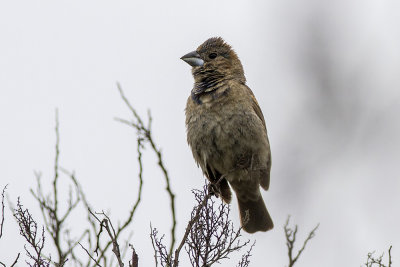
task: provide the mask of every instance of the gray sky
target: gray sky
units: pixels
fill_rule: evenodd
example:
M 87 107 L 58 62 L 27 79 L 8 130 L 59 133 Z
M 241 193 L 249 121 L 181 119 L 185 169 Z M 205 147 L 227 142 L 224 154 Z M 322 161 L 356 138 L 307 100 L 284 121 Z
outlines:
M 113 117 L 129 118 L 129 113 L 120 98 L 115 83 L 119 81 L 131 102 L 143 117 L 149 108 L 153 116 L 153 133 L 164 154 L 173 189 L 177 193 L 178 239 L 184 230 L 193 202 L 190 189 L 202 187 L 203 179 L 187 145 L 184 121 L 184 107 L 193 83 L 189 66 L 178 59 L 210 37 L 221 36 L 236 50 L 243 64 L 248 82 L 258 99 L 266 119 L 272 150 L 273 164 L 270 190 L 263 195 L 275 223 L 275 229 L 271 232 L 244 236 L 257 241 L 250 266 L 283 266 L 288 263 L 282 226 L 288 214 L 292 214 L 292 221 L 299 224 L 301 238 L 319 222 L 321 227 L 296 266 L 361 266 L 369 251 L 383 252 L 393 245 L 393 259 L 399 259 L 400 235 L 400 179 L 399 170 L 400 148 L 400 57 L 399 2 L 394 0 L 383 1 L 363 0 L 326 2 L 308 0 L 296 1 L 223 1 L 107 1 L 14 1 L 0 4 L 0 147 L 1 187 L 9 183 L 8 193 L 13 202 L 18 197 L 40 219 L 39 209 L 28 190 L 35 186 L 34 171 L 42 171 L 43 183 L 51 181 L 55 144 L 54 126 L 55 108 L 59 110 L 61 141 L 61 166 L 75 172 L 96 210 L 109 210 L 114 220 L 123 219 L 135 197 L 137 185 L 136 142 L 134 131 L 115 121 Z M 153 266 L 153 254 L 149 237 L 149 223 L 168 235 L 170 226 L 168 203 L 161 174 L 151 150 L 145 152 L 145 181 L 142 204 L 135 219 L 132 241 L 139 253 L 141 266 Z M 3 236 L 0 242 L 0 256 L 11 261 L 18 252 L 23 251 L 23 242 L 8 210 Z M 79 232 L 84 215 L 76 213 L 68 224 Z M 239 225 L 237 207 L 235 202 L 231 216 L 234 223 Z

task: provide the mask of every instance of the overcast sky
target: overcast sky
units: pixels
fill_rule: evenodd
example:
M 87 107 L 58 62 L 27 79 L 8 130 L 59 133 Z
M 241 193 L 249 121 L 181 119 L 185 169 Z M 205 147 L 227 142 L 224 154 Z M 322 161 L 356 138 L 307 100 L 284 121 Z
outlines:
M 153 118 L 153 133 L 157 144 L 161 147 L 176 197 L 178 222 L 177 237 L 182 235 L 193 204 L 191 189 L 201 187 L 204 181 L 187 145 L 184 121 L 184 108 L 193 83 L 190 67 L 179 59 L 210 37 L 221 36 L 236 50 L 243 64 L 248 83 L 256 95 L 266 120 L 271 145 L 273 162 L 270 191 L 262 193 L 275 224 L 274 231 L 244 236 L 257 241 L 253 253 L 251 266 L 286 266 L 287 254 L 282 227 L 288 214 L 292 215 L 292 221 L 299 224 L 301 238 L 319 222 L 320 228 L 296 266 L 361 266 L 370 251 L 384 252 L 393 244 L 393 259 L 400 259 L 400 172 L 399 168 L 400 152 L 400 4 L 397 0 L 283 1 L 173 1 L 24 1 L 0 2 L 0 186 L 8 185 L 8 195 L 14 203 L 19 195 L 23 203 L 40 222 L 40 212 L 29 191 L 35 184 L 34 170 L 41 172 L 45 189 L 49 189 L 53 170 L 55 135 L 54 131 L 55 109 L 59 111 L 61 144 L 60 166 L 75 172 L 95 210 L 108 210 L 116 221 L 125 218 L 131 204 L 136 198 L 137 182 L 136 139 L 134 130 L 115 121 L 114 117 L 130 118 L 130 113 L 119 96 L 115 82 L 120 82 L 132 104 L 143 117 L 150 108 Z M 143 200 L 131 229 L 133 233 L 131 241 L 140 256 L 140 266 L 154 266 L 153 253 L 148 235 L 150 223 L 168 236 L 170 226 L 169 207 L 164 181 L 152 152 L 147 148 L 145 155 Z M 23 241 L 8 209 L 3 237 L 0 241 L 0 260 L 10 263 L 18 252 L 23 252 Z M 84 213 L 75 213 L 68 225 L 79 235 L 85 217 Z M 231 218 L 239 226 L 237 205 L 233 202 Z M 49 238 L 46 247 L 52 247 Z M 222 266 L 234 266 L 234 262 Z

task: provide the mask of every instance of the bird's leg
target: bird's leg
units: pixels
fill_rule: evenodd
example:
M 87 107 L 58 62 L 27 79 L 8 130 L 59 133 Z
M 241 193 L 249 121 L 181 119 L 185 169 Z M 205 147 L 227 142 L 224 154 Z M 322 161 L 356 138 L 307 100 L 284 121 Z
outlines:
M 216 181 L 210 181 L 209 186 L 208 184 L 208 189 L 213 196 L 214 194 L 217 198 L 221 195 L 220 186 L 221 185 L 219 185 L 223 178 L 224 180 L 225 176 L 226 175 L 221 175 L 221 177 Z
M 215 183 L 211 182 L 208 185 L 208 189 L 211 195 L 213 195 L 217 197 L 218 198 L 220 194 L 220 191 L 218 187 Z

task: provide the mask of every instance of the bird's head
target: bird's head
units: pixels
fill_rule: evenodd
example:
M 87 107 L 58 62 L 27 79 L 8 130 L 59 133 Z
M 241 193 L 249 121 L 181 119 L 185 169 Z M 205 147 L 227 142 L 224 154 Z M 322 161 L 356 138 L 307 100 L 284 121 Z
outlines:
M 245 84 L 245 78 L 242 65 L 234 50 L 220 37 L 214 37 L 207 40 L 194 51 L 187 54 L 180 58 L 192 66 L 192 72 L 196 83 L 203 82 L 209 78 L 215 78 L 211 80 L 216 80 L 220 81 L 225 80 L 236 79 Z

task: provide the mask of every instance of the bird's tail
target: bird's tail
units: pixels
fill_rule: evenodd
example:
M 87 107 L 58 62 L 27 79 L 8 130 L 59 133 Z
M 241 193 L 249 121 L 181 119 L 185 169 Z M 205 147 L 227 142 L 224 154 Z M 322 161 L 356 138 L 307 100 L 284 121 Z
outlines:
M 238 197 L 238 205 L 239 207 L 241 224 L 244 230 L 249 233 L 253 233 L 258 231 L 262 231 L 264 232 L 272 229 L 274 225 L 263 200 L 262 196 L 259 196 L 258 200 L 252 200 L 246 199 L 246 201 L 242 200 Z

